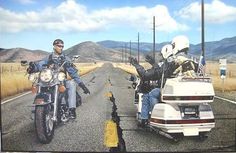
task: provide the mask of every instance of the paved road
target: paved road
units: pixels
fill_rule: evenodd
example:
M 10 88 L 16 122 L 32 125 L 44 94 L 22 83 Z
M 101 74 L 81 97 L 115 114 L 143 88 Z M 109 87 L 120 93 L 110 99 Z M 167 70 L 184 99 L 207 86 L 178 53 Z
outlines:
M 234 104 L 215 99 L 214 103 L 212 105 L 216 119 L 216 127 L 208 135 L 208 139 L 202 142 L 192 137 L 185 137 L 182 141 L 175 143 L 164 137 L 153 132 L 138 129 L 136 125 L 135 114 L 136 109 L 133 104 L 134 96 L 134 91 L 131 87 L 131 82 L 127 81 L 130 75 L 119 69 L 113 68 L 111 64 L 104 64 L 104 66 L 88 74 L 84 77 L 82 79 L 91 91 L 91 95 L 85 95 L 80 91 L 83 99 L 83 103 L 81 107 L 77 108 L 77 119 L 66 124 L 56 128 L 54 138 L 50 144 L 40 144 L 37 140 L 34 131 L 34 124 L 30 117 L 30 114 L 32 103 L 34 96 L 31 94 L 24 96 L 1 106 L 2 134 L 2 149 L 5 151 L 57 151 L 73 151 L 77 152 L 88 151 L 99 151 L 105 152 L 109 150 L 104 145 L 104 124 L 107 119 L 110 119 L 111 108 L 112 106 L 105 96 L 108 91 L 112 91 L 116 100 L 118 108 L 118 113 L 121 117 L 121 126 L 123 130 L 123 137 L 126 143 L 127 151 L 153 151 L 157 152 L 174 151 L 210 151 L 214 150 L 223 151 L 235 151 L 236 123 L 236 112 L 235 114 L 236 105 Z

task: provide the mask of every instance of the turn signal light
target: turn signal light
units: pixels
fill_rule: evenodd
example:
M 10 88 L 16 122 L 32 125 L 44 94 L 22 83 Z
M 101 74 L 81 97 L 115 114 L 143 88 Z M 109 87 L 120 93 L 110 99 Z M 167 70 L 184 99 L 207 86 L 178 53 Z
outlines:
M 36 86 L 32 86 L 31 90 L 33 94 L 36 94 L 38 90 L 38 87 Z
M 66 89 L 64 85 L 60 85 L 59 88 L 59 92 L 61 93 L 65 92 Z
M 214 96 L 163 96 L 163 100 L 213 100 Z

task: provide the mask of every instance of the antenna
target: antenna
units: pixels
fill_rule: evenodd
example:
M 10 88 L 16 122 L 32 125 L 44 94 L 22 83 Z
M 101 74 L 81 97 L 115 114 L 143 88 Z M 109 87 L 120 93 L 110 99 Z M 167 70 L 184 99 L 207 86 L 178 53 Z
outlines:
M 201 42 L 202 46 L 201 45 L 202 48 L 202 56 L 205 57 L 205 47 L 204 32 L 204 0 L 201 0 L 201 29 L 202 29 L 201 33 L 202 43 Z

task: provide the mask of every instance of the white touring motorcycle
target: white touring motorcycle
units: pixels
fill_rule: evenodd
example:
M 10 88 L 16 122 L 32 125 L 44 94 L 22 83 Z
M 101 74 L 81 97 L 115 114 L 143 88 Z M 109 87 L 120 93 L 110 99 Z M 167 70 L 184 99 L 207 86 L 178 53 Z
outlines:
M 205 134 L 215 127 L 215 122 L 213 112 L 211 107 L 209 103 L 213 102 L 215 93 L 211 82 L 211 78 L 207 77 L 195 77 L 195 78 L 183 76 L 179 76 L 174 78 L 168 78 L 163 88 L 161 89 L 160 102 L 156 104 L 153 109 L 150 113 L 149 121 L 147 127 L 149 127 L 158 133 L 176 141 L 180 138 L 184 136 L 198 136 L 202 140 L 208 137 Z M 133 87 L 135 87 L 135 102 L 134 102 L 137 107 L 137 114 L 136 116 L 139 122 L 142 106 L 142 97 L 143 93 L 139 92 L 138 87 L 140 83 L 140 79 L 136 78 L 133 83 Z

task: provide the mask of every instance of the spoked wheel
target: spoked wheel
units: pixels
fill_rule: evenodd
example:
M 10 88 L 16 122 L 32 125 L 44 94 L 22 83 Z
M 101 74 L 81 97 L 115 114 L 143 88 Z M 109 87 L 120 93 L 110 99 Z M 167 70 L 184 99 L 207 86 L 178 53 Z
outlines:
M 38 140 L 42 143 L 50 143 L 53 137 L 54 133 L 54 126 L 55 124 L 53 120 L 53 110 L 51 106 L 49 105 L 43 105 L 41 106 L 36 106 L 35 109 L 35 128 Z

